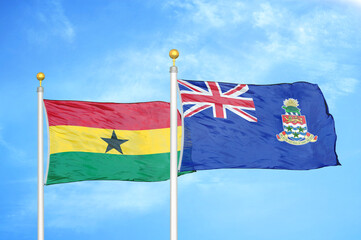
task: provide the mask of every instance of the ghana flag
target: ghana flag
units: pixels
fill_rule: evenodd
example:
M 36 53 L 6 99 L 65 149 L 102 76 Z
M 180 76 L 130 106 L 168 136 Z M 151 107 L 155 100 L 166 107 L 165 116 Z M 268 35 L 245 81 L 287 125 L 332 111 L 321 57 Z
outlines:
M 160 181 L 169 179 L 170 171 L 170 104 L 166 102 L 126 103 L 108 103 L 77 101 L 44 100 L 48 120 L 49 132 L 49 158 L 46 185 L 87 180 L 113 180 L 136 181 Z M 178 114 L 178 143 L 181 143 L 181 124 L 180 117 Z M 180 150 L 180 144 L 178 144 L 178 151 Z

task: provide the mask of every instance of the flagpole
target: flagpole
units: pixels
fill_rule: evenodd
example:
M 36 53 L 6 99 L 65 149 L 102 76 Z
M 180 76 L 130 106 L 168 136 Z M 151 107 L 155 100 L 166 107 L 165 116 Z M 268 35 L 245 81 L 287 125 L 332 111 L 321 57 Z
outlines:
M 170 128 L 171 132 L 170 137 L 170 146 L 171 144 L 170 151 L 170 240 L 177 240 L 178 235 L 177 222 L 178 219 L 177 214 L 177 178 L 178 174 L 177 157 L 177 94 L 176 90 L 177 82 L 177 75 L 178 69 L 175 65 L 175 59 L 179 56 L 179 52 L 175 49 L 169 51 L 169 55 L 173 60 L 173 66 L 170 67 L 171 94 L 170 105 Z
M 43 79 L 44 81 L 45 75 L 41 72 L 39 72 L 36 77 L 40 81 L 40 85 L 37 89 L 38 97 L 38 240 L 44 240 L 44 189 L 43 178 L 44 180 L 43 171 L 44 156 L 43 153 L 43 94 L 44 90 L 42 86 L 41 85 Z

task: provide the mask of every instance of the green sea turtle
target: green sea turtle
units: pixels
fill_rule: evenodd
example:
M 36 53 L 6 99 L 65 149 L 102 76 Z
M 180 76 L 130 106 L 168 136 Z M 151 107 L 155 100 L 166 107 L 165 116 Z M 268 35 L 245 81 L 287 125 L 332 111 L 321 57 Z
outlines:
M 300 111 L 301 110 L 296 107 L 292 106 L 282 106 L 283 109 L 285 109 L 286 113 L 299 113 L 297 114 L 301 115 Z
M 296 107 L 299 105 L 297 100 L 295 99 L 289 98 L 291 99 L 287 99 L 284 101 L 284 105 L 286 105 L 281 107 L 285 110 L 286 113 L 292 113 L 296 114 L 301 115 L 300 110 L 300 109 Z

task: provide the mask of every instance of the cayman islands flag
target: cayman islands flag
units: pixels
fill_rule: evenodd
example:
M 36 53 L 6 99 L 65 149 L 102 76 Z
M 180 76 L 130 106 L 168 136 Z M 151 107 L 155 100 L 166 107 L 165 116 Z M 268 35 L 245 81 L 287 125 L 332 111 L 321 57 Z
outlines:
M 227 168 L 251 168 L 274 169 L 306 170 L 330 166 L 340 165 L 335 149 L 336 135 L 333 117 L 329 112 L 326 102 L 321 91 L 317 85 L 305 82 L 299 82 L 290 84 L 256 85 L 239 84 L 204 81 L 177 80 L 182 101 L 183 115 L 183 146 L 182 159 L 180 171 L 184 171 Z

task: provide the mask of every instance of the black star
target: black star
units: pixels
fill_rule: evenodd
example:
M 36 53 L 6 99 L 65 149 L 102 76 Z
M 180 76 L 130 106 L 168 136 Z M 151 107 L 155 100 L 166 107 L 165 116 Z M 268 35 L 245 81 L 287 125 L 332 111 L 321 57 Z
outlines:
M 123 154 L 122 150 L 120 146 L 120 145 L 129 140 L 118 139 L 116 135 L 114 129 L 111 138 L 102 138 L 104 141 L 108 143 L 108 145 L 105 153 L 106 153 L 111 150 L 114 149 Z

